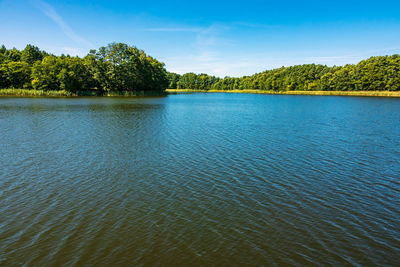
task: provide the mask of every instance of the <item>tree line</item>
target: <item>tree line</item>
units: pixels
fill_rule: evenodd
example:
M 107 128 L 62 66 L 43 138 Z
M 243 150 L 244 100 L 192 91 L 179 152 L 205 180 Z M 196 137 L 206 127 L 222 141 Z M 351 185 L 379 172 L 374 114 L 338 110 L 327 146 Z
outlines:
M 15 48 L 7 49 L 4 45 L 0 47 L 0 89 L 5 88 L 31 89 L 47 91 L 54 91 L 63 90 L 74 93 L 86 91 L 107 92 L 151 91 L 160 92 L 167 88 L 176 89 L 211 90 L 234 90 L 253 89 L 273 91 L 400 91 L 400 55 L 371 57 L 356 64 L 329 67 L 325 65 L 311 64 L 300 65 L 269 70 L 249 76 L 221 78 L 204 74 L 187 73 L 182 75 L 166 71 L 164 64 L 149 56 L 141 49 L 121 43 L 113 43 L 96 50 L 92 50 L 83 58 L 66 55 L 56 56 L 41 50 L 36 46 L 28 45 L 21 51 Z
M 37 47 L 32 45 L 28 45 L 21 51 L 14 48 L 8 50 L 3 44 L 0 48 L 0 88 L 34 89 L 47 91 L 58 90 L 64 90 L 69 92 L 96 91 L 100 93 L 112 91 L 164 91 L 168 86 L 169 81 L 164 64 L 149 56 L 141 49 L 121 43 L 113 43 L 95 50 L 92 50 L 83 58 L 66 55 L 56 56 L 41 50 Z
M 183 75 L 172 73 L 168 74 L 169 82 L 169 88 L 176 89 L 217 90 L 234 90 L 253 89 L 273 91 L 400 91 L 400 55 L 393 55 L 391 56 L 382 56 L 372 57 L 362 61 L 355 65 L 351 64 L 343 66 L 337 66 L 329 67 L 325 65 L 311 64 L 300 65 L 269 70 L 249 76 L 237 78 L 233 77 L 226 77 L 222 79 L 204 74 L 187 73 Z

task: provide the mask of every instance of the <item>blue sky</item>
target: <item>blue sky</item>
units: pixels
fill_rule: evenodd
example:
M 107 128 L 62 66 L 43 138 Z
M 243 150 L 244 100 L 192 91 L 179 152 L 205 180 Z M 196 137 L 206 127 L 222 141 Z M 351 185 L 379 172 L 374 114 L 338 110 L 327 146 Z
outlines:
M 149 54 L 166 64 L 167 70 L 179 73 L 191 72 L 212 74 L 219 76 L 235 76 L 250 75 L 267 69 L 305 63 L 318 63 L 330 65 L 343 65 L 349 63 L 355 63 L 370 56 L 400 53 L 400 1 L 340 1 L 258 1 L 254 0 L 240 1 L 116 1 L 99 1 L 2 0 L 0 4 L 0 42 L 9 48 L 14 47 L 22 50 L 29 42 L 49 52 L 84 56 L 90 49 L 97 48 L 112 42 L 123 42 L 145 50 Z

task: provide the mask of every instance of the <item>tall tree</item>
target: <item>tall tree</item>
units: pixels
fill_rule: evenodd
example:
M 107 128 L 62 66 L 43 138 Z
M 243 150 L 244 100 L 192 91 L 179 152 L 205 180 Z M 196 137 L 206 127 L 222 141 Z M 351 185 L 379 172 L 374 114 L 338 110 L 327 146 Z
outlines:
M 28 64 L 32 64 L 36 61 L 40 61 L 43 59 L 43 55 L 39 48 L 35 46 L 28 44 L 25 48 L 21 53 L 21 61 L 27 62 Z

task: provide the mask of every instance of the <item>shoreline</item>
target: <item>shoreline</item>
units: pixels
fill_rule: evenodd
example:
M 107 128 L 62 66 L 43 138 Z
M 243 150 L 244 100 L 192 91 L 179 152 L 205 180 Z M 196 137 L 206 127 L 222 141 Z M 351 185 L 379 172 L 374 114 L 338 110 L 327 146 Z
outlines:
M 29 89 L 0 89 L 0 97 L 93 97 L 91 96 L 100 97 L 140 97 L 161 96 L 165 96 L 169 93 L 165 92 L 145 91 L 111 91 L 107 92 L 91 91 L 85 91 L 71 92 L 63 90 L 55 91 L 48 91 Z
M 75 92 L 75 93 L 63 90 L 55 91 L 47 91 L 28 89 L 0 89 L 0 97 L 89 97 L 93 96 L 100 97 L 140 97 L 161 96 L 165 96 L 169 94 L 190 93 L 237 93 L 258 94 L 281 95 L 306 95 L 329 96 L 351 96 L 374 97 L 400 97 L 400 91 L 271 91 L 250 89 L 244 90 L 204 90 L 182 89 L 166 89 L 165 92 L 143 91 L 113 91 L 107 92 L 85 91 Z
M 167 89 L 166 92 L 169 93 L 200 93 L 198 92 L 205 93 L 240 93 L 259 94 L 282 95 L 317 95 L 324 96 L 322 95 L 329 96 L 354 96 L 377 97 L 400 97 L 400 91 L 271 91 L 251 89 L 239 90 L 204 90 L 182 89 Z

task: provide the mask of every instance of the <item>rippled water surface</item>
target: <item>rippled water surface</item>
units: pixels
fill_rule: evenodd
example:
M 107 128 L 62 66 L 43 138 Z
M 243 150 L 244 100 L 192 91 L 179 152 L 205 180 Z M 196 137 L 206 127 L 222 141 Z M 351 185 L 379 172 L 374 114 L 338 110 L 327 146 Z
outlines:
M 237 94 L 187 94 L 156 98 L 0 98 L 0 266 L 90 265 L 95 266 L 158 265 L 308 265 L 315 264 L 350 265 L 400 265 L 400 99 L 320 96 L 280 96 Z

